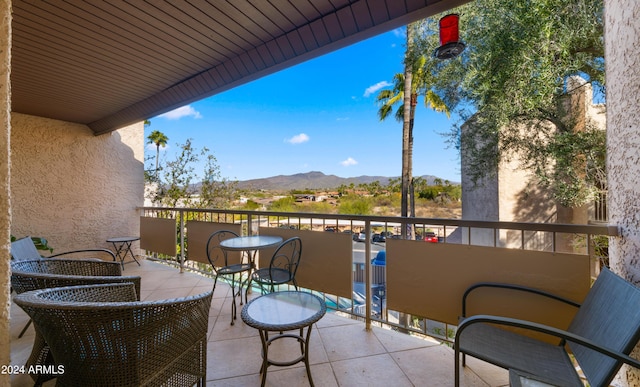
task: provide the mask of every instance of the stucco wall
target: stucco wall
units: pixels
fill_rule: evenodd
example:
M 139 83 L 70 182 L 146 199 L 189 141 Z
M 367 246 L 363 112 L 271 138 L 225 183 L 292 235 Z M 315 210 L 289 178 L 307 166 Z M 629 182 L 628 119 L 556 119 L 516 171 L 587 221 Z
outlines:
M 11 20 L 10 9 L 11 1 L 0 0 L 0 121 L 1 125 L 0 134 L 0 366 L 10 364 L 9 297 L 9 277 L 9 250 L 10 200 L 9 196 L 10 160 L 9 144 L 10 136 L 10 91 L 9 84 L 10 70 Z M 0 386 L 10 386 L 9 375 L 0 375 Z
M 609 254 L 611 267 L 617 273 L 634 283 L 640 286 L 640 54 L 638 50 L 640 39 L 640 3 L 636 0 L 605 0 L 605 43 L 607 98 L 608 107 L 607 114 L 608 131 L 607 136 L 608 188 L 610 223 L 619 227 L 620 237 L 610 239 Z M 640 372 L 628 369 L 622 371 L 624 382 L 630 386 L 640 386 Z M 633 356 L 640 357 L 640 352 L 637 347 Z
M 11 119 L 13 129 L 11 136 L 11 203 L 12 213 L 11 234 L 17 237 L 29 235 L 46 237 L 56 252 L 89 247 L 111 247 L 105 242 L 108 237 L 139 235 L 139 219 L 135 208 L 143 204 L 143 169 L 144 145 L 143 122 L 105 135 L 95 136 L 86 126 L 21 114 L 13 113 Z
M 607 150 L 610 222 L 620 227 L 621 238 L 612 239 L 609 251 L 611 264 L 616 272 L 622 274 L 635 283 L 640 284 L 640 56 L 637 45 L 640 40 L 640 3 L 635 0 L 608 0 L 606 4 L 606 42 L 607 71 L 606 76 L 608 105 L 607 119 L 608 123 Z

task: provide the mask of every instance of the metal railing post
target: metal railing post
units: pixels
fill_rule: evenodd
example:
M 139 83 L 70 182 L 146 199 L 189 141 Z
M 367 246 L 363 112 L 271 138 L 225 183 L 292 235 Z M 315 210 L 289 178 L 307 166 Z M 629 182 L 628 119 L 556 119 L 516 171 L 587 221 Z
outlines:
M 370 220 L 365 220 L 365 256 L 364 260 L 365 272 L 365 297 L 366 301 L 365 312 L 365 327 L 366 331 L 371 329 L 371 310 L 373 298 L 372 297 L 372 274 L 370 258 L 371 256 L 371 224 Z
M 180 209 L 179 213 L 179 217 L 180 217 L 179 221 L 180 227 L 179 225 L 180 245 L 180 255 L 179 259 L 180 269 L 180 273 L 184 272 L 185 251 L 185 247 L 184 224 L 184 211 Z

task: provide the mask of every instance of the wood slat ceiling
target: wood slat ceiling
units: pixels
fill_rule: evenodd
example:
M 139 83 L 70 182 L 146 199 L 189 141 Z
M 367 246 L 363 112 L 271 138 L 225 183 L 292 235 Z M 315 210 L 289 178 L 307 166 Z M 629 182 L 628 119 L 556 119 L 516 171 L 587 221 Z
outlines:
M 11 85 L 12 111 L 88 125 L 98 135 L 171 110 L 358 41 L 462 4 L 468 0 L 176 0 L 169 1 L 150 0 L 13 0 Z

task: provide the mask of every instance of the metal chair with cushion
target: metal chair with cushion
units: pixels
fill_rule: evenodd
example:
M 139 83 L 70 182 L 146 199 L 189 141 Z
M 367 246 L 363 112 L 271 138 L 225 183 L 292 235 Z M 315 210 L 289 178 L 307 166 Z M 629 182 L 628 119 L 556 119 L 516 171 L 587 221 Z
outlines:
M 608 386 L 624 362 L 640 369 L 640 362 L 628 356 L 640 339 L 640 289 L 604 267 L 581 305 L 558 296 L 540 290 L 509 284 L 485 283 L 477 284 L 468 289 L 463 299 L 463 317 L 466 312 L 466 297 L 475 289 L 482 287 L 499 288 L 535 294 L 578 307 L 577 313 L 566 331 L 537 323 L 511 318 L 483 315 L 476 315 L 463 319 L 458 327 L 455 340 L 455 385 L 459 387 L 460 369 L 460 354 L 466 354 L 499 366 L 525 374 L 552 385 L 563 386 L 584 386 L 569 353 L 573 356 L 590 386 Z M 558 344 L 553 344 L 500 328 L 500 326 L 512 327 L 546 334 L 557 339 Z
M 66 259 L 33 259 L 35 260 L 11 261 L 11 285 L 18 295 L 33 290 L 69 286 L 127 282 L 133 283 L 138 300 L 140 296 L 141 277 L 137 276 L 122 276 L 121 268 L 119 263 L 96 260 Z M 49 347 L 38 330 L 36 329 L 32 351 L 27 363 L 27 367 L 34 365 L 45 365 L 54 364 L 50 356 Z M 47 380 L 45 375 L 38 375 L 32 375 L 37 384 Z M 31 322 L 31 319 L 18 336 L 22 337 Z
M 268 267 L 263 267 L 253 272 L 252 277 L 252 281 L 258 283 L 263 293 L 271 292 L 275 291 L 276 287 L 286 284 L 291 284 L 298 290 L 297 283 L 295 277 L 300 261 L 302 249 L 302 240 L 298 237 L 292 237 L 282 242 L 278 247 L 271 258 Z
M 73 250 L 55 254 L 44 257 L 39 253 L 33 241 L 32 237 L 28 236 L 11 242 L 11 256 L 13 261 L 31 260 L 47 258 L 74 257 L 100 259 L 100 257 L 107 257 L 116 262 L 116 256 L 111 250 L 102 248 L 96 248 Z
M 231 286 L 232 296 L 232 303 L 231 326 L 236 318 L 236 314 L 237 308 L 235 299 L 238 294 L 240 297 L 240 305 L 242 305 L 242 285 L 243 281 L 242 277 L 243 273 L 249 273 L 252 268 L 251 262 L 243 262 L 241 255 L 237 262 L 232 262 L 228 256 L 228 252 L 220 247 L 220 242 L 230 238 L 238 237 L 237 233 L 226 230 L 222 230 L 212 233 L 209 237 L 206 246 L 207 258 L 215 274 L 213 289 L 214 292 L 219 276 L 227 278 Z M 238 291 L 236 293 L 236 283 L 238 287 Z
M 14 300 L 33 320 L 35 325 L 49 345 L 56 364 L 64 367 L 64 372 L 57 375 L 57 386 L 179 386 L 204 385 L 206 376 L 207 332 L 212 292 L 182 298 L 144 302 L 138 301 L 134 284 L 123 284 L 88 285 L 36 290 L 17 295 Z

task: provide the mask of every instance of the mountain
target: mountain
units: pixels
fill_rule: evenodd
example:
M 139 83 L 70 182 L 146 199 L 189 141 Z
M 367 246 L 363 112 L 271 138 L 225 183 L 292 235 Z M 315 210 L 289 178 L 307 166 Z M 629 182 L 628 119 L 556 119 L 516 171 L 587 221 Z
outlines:
M 344 178 L 333 175 L 325 175 L 324 173 L 316 171 L 291 175 L 280 175 L 271 177 L 241 181 L 238 182 L 238 189 L 257 190 L 283 191 L 309 189 L 334 189 L 342 185 L 348 186 L 353 183 L 356 186 L 360 184 L 368 184 L 377 181 L 382 185 L 386 185 L 389 180 L 397 177 L 371 176 L 363 176 Z M 426 180 L 431 185 L 438 177 L 430 175 L 423 175 L 422 178 Z

